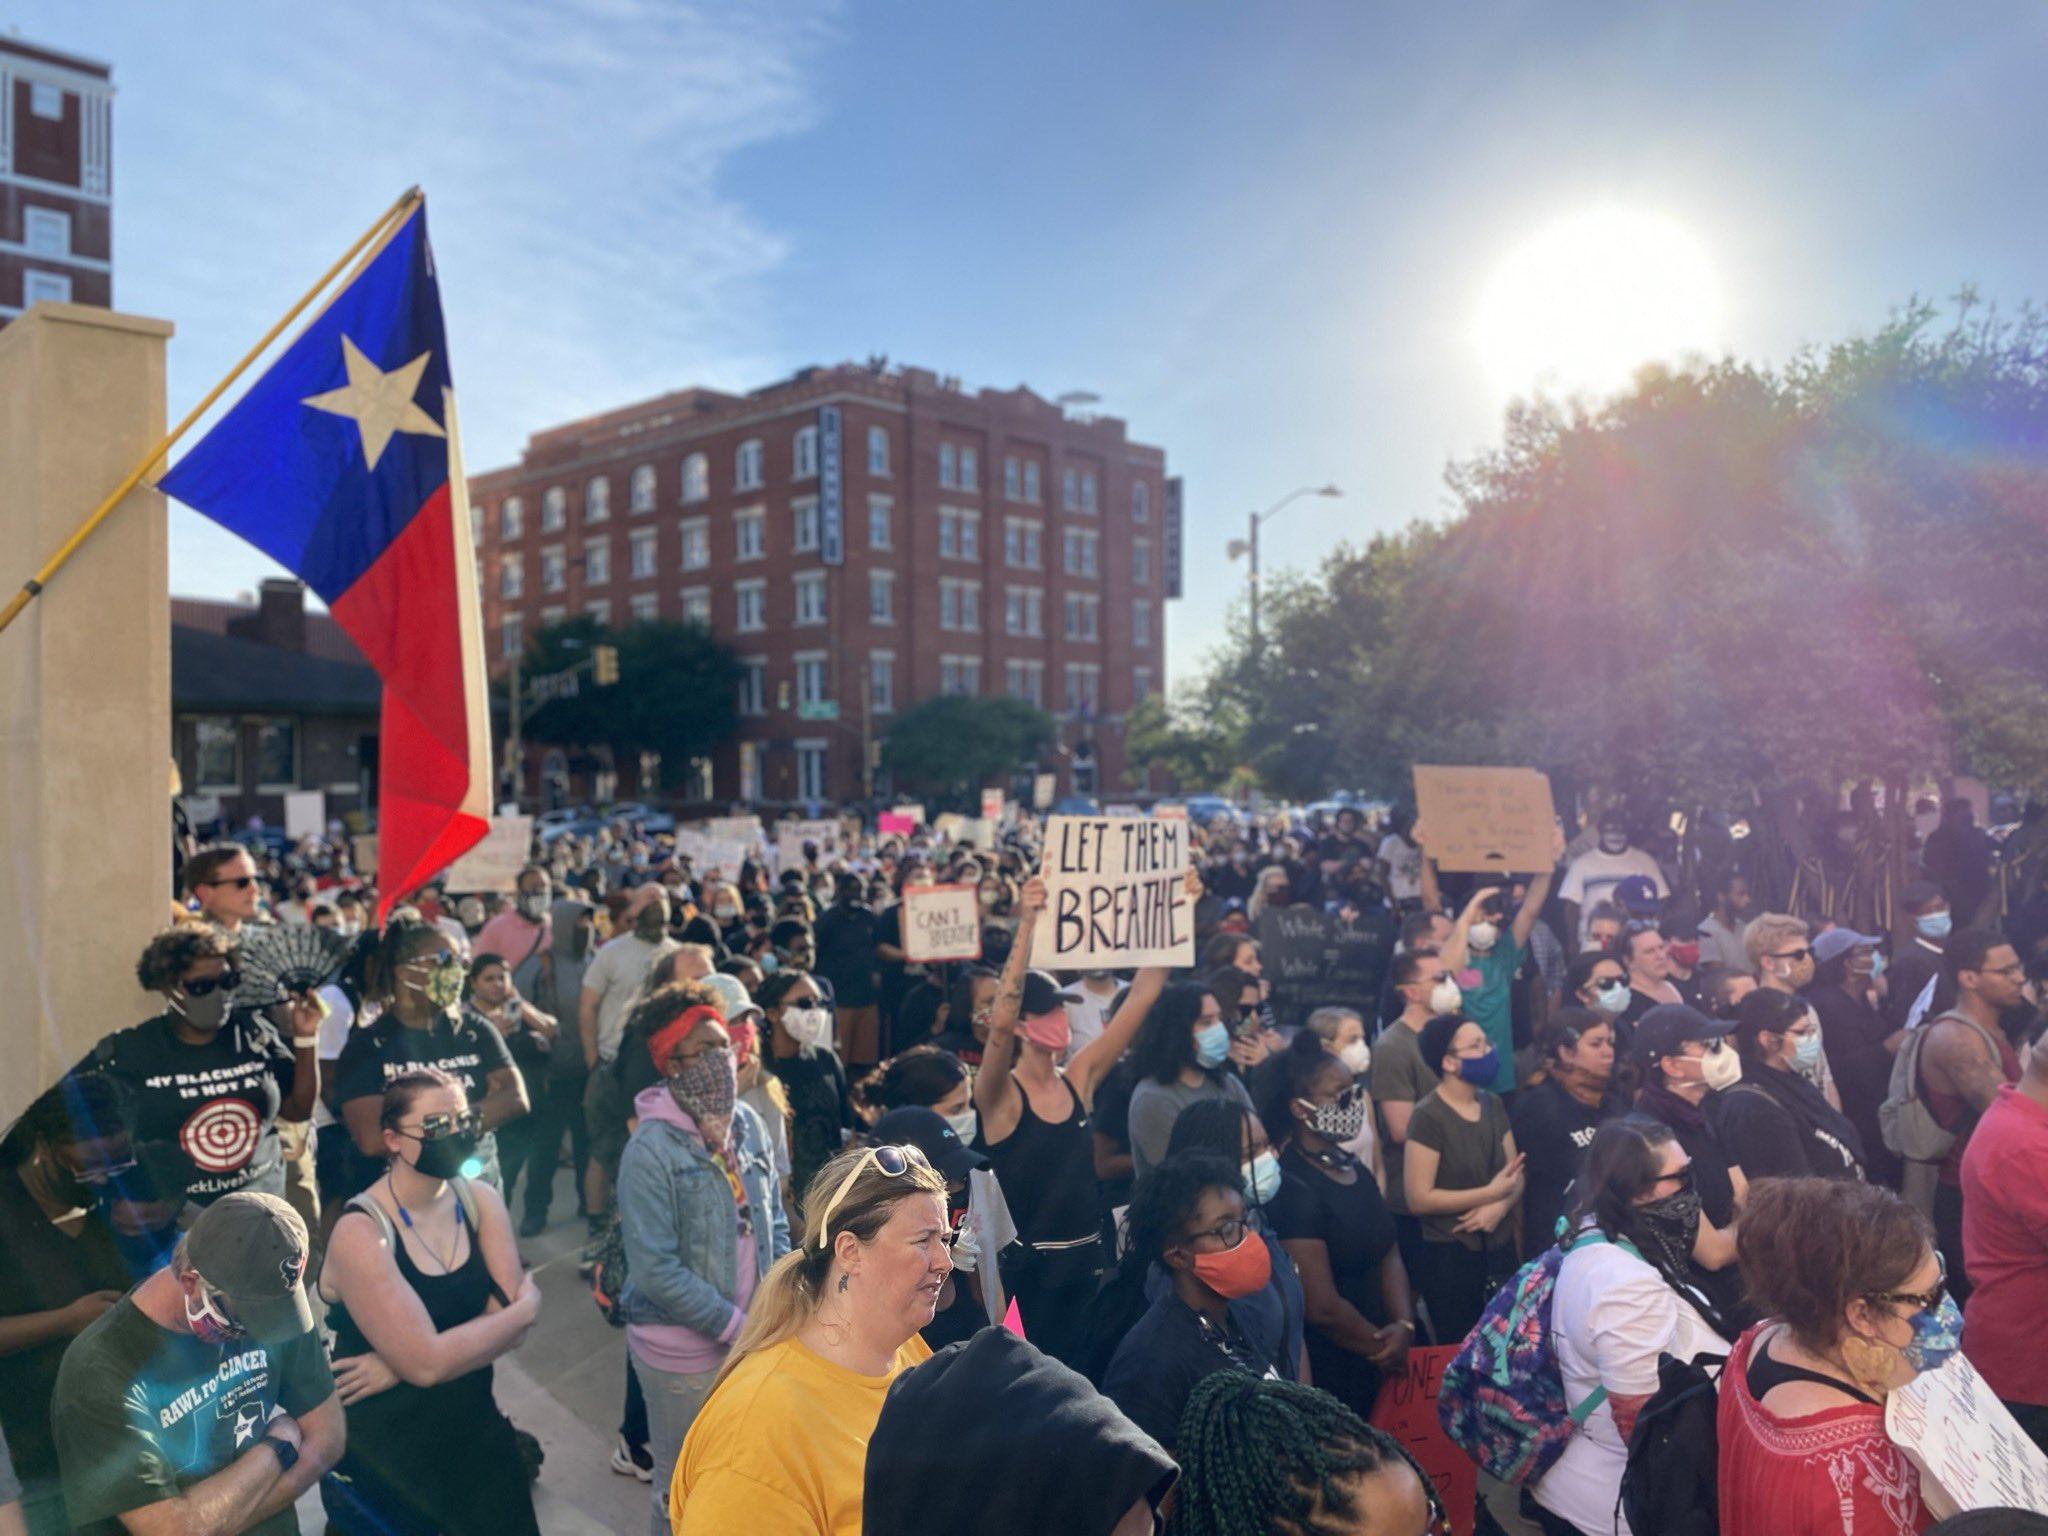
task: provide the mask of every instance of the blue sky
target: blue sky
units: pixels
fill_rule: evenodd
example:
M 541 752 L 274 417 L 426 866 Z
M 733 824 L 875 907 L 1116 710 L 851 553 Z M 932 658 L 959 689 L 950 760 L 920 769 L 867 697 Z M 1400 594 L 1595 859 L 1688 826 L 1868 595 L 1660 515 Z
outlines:
M 359 1 L 344 7 L 18 0 L 0 22 L 115 64 L 116 302 L 175 320 L 170 407 L 180 412 L 354 235 L 410 181 L 428 188 L 471 467 L 506 463 L 533 429 L 689 382 L 750 388 L 802 365 L 882 352 L 984 385 L 1092 390 L 1187 478 L 1187 597 L 1168 617 L 1175 677 L 1199 665 L 1244 577 L 1222 554 L 1250 510 L 1305 482 L 1337 481 L 1346 499 L 1297 504 L 1268 532 L 1267 566 L 1304 568 L 1337 541 L 1446 512 L 1442 468 L 1493 438 L 1507 397 L 1472 335 L 1481 289 L 1509 249 L 1551 220 L 1592 205 L 1653 210 L 1687 227 L 1712 261 L 1722 301 L 1710 345 L 1769 360 L 1873 323 L 1911 292 L 1945 296 L 1967 280 L 2007 306 L 2038 294 L 2048 163 L 2048 8 L 1993 0 L 1959 10 L 1899 3 L 1580 4 L 1549 0 L 1434 7 L 1327 0 L 1042 0 L 1010 5 L 808 0 L 703 7 L 658 0 Z M 267 572 L 263 557 L 183 509 L 173 512 L 173 590 L 232 595 Z

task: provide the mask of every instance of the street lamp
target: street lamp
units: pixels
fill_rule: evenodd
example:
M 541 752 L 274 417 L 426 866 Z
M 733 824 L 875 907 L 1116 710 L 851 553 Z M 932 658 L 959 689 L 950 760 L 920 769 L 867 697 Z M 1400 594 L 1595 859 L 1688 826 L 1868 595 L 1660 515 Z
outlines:
M 1260 650 L 1259 607 L 1260 595 L 1259 534 L 1261 524 L 1298 499 L 1310 495 L 1328 498 L 1339 498 L 1344 493 L 1332 483 L 1320 487 L 1306 486 L 1295 489 L 1262 512 L 1255 511 L 1249 515 L 1248 540 L 1229 540 L 1226 551 L 1228 558 L 1233 560 L 1245 555 L 1249 555 L 1249 616 L 1252 647 L 1255 654 Z

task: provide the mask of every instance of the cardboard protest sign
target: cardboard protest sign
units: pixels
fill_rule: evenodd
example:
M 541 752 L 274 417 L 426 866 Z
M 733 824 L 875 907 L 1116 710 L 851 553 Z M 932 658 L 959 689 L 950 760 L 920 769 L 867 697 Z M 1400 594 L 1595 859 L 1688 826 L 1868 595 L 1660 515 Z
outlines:
M 985 818 L 953 817 L 951 830 L 945 834 L 957 845 L 991 850 L 995 845 L 995 822 Z M 941 823 L 947 821 L 947 817 L 941 816 Z
M 836 820 L 821 819 L 784 822 L 778 826 L 776 847 L 779 865 L 785 869 L 801 866 L 805 861 L 805 844 L 815 847 L 817 857 L 822 863 L 837 855 L 840 827 Z
M 1427 852 L 1441 870 L 1500 873 L 1545 871 L 1553 865 L 1556 822 L 1549 780 L 1544 773 L 1524 768 L 1414 766 L 1417 818 L 1427 833 Z
M 2012 1507 L 2048 1515 L 2048 1460 L 1964 1355 L 1957 1354 L 1937 1370 L 1926 1372 L 1889 1394 L 1886 1406 L 1886 1432 L 1920 1472 L 1922 1501 L 1938 1520 L 1973 1509 Z
M 908 819 L 914 826 L 927 825 L 926 808 L 922 804 L 908 803 L 900 803 L 893 808 L 894 814 Z
M 1132 818 L 1054 816 L 1048 819 L 1041 872 L 1048 886 L 1048 906 L 1035 928 L 1032 964 L 1049 969 L 1131 968 L 1153 965 L 1186 966 L 1194 963 L 1194 905 L 1184 885 L 1191 852 L 1188 824 Z
M 284 798 L 285 831 L 288 838 L 297 841 L 310 836 L 319 836 L 324 833 L 326 821 L 325 792 L 320 789 L 289 791 Z
M 1003 817 L 1005 806 L 1005 795 L 1003 790 L 999 788 L 982 790 L 980 815 L 983 820 L 998 821 Z
M 705 824 L 704 831 L 714 841 L 721 842 L 754 844 L 762 838 L 762 823 L 756 814 L 711 819 Z
M 516 892 L 518 874 L 528 861 L 532 835 L 532 818 L 523 816 L 493 818 L 489 830 L 481 841 L 451 864 L 445 872 L 445 887 L 453 893 Z
M 373 877 L 377 871 L 378 839 L 376 834 L 355 834 L 351 840 L 351 863 L 356 874 L 363 877 Z
M 1460 1346 L 1411 1347 L 1402 1374 L 1383 1380 L 1369 1422 L 1396 1440 L 1432 1480 L 1456 1536 L 1470 1536 L 1475 1527 L 1477 1495 L 1477 1465 L 1447 1436 L 1440 1422 L 1437 1405 L 1444 1371 Z
M 699 830 L 686 828 L 676 832 L 676 854 L 690 860 L 693 872 L 699 876 L 716 871 L 730 878 L 737 877 L 743 864 L 754 855 L 752 843 L 721 840 Z
M 878 817 L 878 832 L 884 836 L 899 836 L 908 837 L 914 834 L 917 825 L 913 818 L 900 812 L 881 812 Z
M 906 888 L 903 894 L 902 938 L 906 956 L 912 963 L 980 959 L 982 951 L 978 887 L 971 885 L 940 885 Z
M 1057 777 L 1052 773 L 1041 773 L 1034 776 L 1033 793 L 1033 805 L 1035 809 L 1042 811 L 1050 807 L 1056 797 Z
M 1320 1006 L 1342 1006 L 1371 1018 L 1378 1005 L 1379 993 L 1394 937 L 1392 918 L 1382 909 L 1367 914 L 1354 924 L 1305 903 L 1263 910 L 1255 929 L 1277 1019 L 1284 1025 L 1299 1025 Z
M 1184 821 L 1188 819 L 1188 811 L 1185 804 L 1173 802 L 1160 802 L 1153 807 L 1154 816 L 1162 820 L 1179 820 Z

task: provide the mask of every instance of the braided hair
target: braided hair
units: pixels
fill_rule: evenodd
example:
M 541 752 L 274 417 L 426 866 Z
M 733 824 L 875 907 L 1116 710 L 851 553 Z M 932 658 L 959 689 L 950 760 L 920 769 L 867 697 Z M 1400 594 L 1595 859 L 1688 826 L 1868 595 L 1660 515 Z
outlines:
M 1218 1370 L 1203 1378 L 1191 1393 L 1179 1426 L 1176 1454 L 1183 1471 L 1174 1526 L 1176 1536 L 1341 1536 L 1357 1527 L 1360 1479 L 1385 1469 L 1405 1465 L 1415 1474 L 1435 1513 L 1438 1505 L 1430 1480 L 1392 1437 L 1369 1425 L 1330 1393 L 1303 1384 L 1257 1377 L 1239 1370 Z

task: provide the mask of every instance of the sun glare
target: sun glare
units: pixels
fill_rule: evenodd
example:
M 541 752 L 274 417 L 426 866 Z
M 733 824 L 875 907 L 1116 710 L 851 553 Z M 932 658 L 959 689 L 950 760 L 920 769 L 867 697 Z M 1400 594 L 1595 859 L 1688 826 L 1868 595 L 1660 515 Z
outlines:
M 1538 230 L 1509 251 L 1485 284 L 1475 318 L 1474 341 L 1489 379 L 1502 394 L 1600 395 L 1622 389 L 1644 362 L 1678 360 L 1690 352 L 1712 352 L 1720 343 L 1721 299 L 1711 258 L 1703 244 L 1682 224 L 1661 212 L 1601 206 L 1566 216 Z

